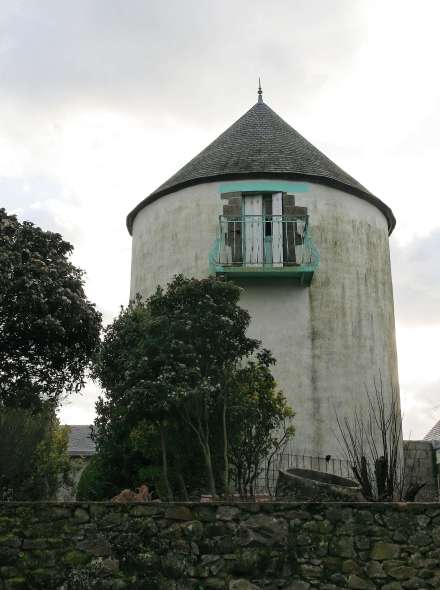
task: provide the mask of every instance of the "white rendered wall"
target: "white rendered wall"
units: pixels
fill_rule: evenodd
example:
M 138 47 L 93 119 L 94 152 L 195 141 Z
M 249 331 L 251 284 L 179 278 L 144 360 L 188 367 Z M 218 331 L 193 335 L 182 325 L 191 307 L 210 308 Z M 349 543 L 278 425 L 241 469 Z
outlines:
M 357 197 L 323 185 L 308 183 L 308 192 L 296 194 L 296 205 L 308 207 L 310 218 L 310 234 L 320 252 L 321 262 L 310 287 L 300 287 L 284 279 L 260 280 L 242 280 L 243 293 L 241 303 L 252 315 L 250 335 L 259 337 L 278 359 L 274 372 L 277 380 L 296 412 L 295 451 L 301 454 L 342 456 L 335 434 L 337 430 L 335 415 L 352 417 L 355 408 L 365 404 L 365 390 L 381 372 L 387 393 L 393 384 L 398 394 L 398 380 L 394 325 L 394 313 L 387 226 L 386 218 L 376 207 Z M 177 273 L 200 278 L 208 275 L 208 255 L 216 237 L 218 217 L 221 213 L 219 183 L 206 183 L 181 190 L 161 198 L 141 210 L 136 216 L 133 227 L 131 298 L 138 292 L 145 296 L 150 295 L 159 284 L 164 286 Z

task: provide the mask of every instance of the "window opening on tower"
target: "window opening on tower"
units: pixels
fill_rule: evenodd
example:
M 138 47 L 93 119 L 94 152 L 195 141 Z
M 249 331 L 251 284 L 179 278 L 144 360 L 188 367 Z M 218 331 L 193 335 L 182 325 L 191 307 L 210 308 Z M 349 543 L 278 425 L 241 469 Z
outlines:
M 263 276 L 293 277 L 299 280 L 301 284 L 309 284 L 319 262 L 319 254 L 308 234 L 308 214 L 307 207 L 296 206 L 294 194 L 271 191 L 248 191 L 240 192 L 222 193 L 222 213 L 219 218 L 219 229 L 218 238 L 209 256 L 211 268 L 218 274 L 243 276 Z

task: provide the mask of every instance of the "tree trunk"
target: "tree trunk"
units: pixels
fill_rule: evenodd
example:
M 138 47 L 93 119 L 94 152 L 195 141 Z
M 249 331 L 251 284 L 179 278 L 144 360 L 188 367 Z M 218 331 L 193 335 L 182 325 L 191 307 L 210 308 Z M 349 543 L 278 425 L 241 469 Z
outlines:
M 223 422 L 224 456 L 224 494 L 225 498 L 229 498 L 230 494 L 229 473 L 229 468 L 228 445 L 228 437 L 226 419 L 227 405 L 226 398 L 224 399 L 222 416 Z
M 209 424 L 206 420 L 204 429 L 199 415 L 197 418 L 197 426 L 192 422 L 190 417 L 184 411 L 181 415 L 196 435 L 202 449 L 203 456 L 205 460 L 205 464 L 207 469 L 209 490 L 212 496 L 217 496 L 215 481 L 212 464 L 211 453 L 209 443 Z M 207 417 L 207 409 L 205 405 L 205 417 Z
M 189 501 L 187 490 L 183 476 L 180 470 L 177 473 L 177 477 L 181 491 L 182 495 L 184 501 Z
M 204 452 L 205 458 L 208 475 L 208 481 L 211 495 L 214 497 L 217 497 L 216 487 L 214 474 L 212 464 L 212 460 L 210 447 L 209 442 L 210 431 L 209 426 L 209 415 L 208 406 L 206 398 L 204 398 L 203 403 L 204 424 L 203 427 L 199 418 L 199 425 L 201 441 L 204 440 L 202 445 Z
M 166 444 L 164 428 L 162 423 L 160 423 L 159 428 L 161 444 L 162 457 L 163 477 L 166 488 L 167 494 L 167 499 L 171 502 L 173 499 L 173 495 L 171 487 L 169 482 L 168 475 L 168 464 Z
M 208 481 L 210 492 L 213 497 L 217 496 L 215 480 L 212 464 L 211 455 L 209 444 L 205 444 L 203 447 L 208 476 Z

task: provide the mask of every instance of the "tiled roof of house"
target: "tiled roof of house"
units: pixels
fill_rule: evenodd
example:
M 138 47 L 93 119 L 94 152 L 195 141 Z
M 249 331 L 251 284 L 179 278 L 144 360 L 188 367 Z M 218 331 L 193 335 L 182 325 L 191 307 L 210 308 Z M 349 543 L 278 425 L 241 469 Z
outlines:
M 69 431 L 68 452 L 69 456 L 91 456 L 95 454 L 95 444 L 90 437 L 91 433 L 91 426 L 87 425 L 67 425 L 70 430 Z
M 371 202 L 381 210 L 387 219 L 390 233 L 395 225 L 395 219 L 391 209 L 305 139 L 266 104 L 262 101 L 257 103 L 207 147 L 139 204 L 127 217 L 127 226 L 131 234 L 134 218 L 139 211 L 151 202 L 165 195 L 185 187 L 210 181 L 264 177 L 288 179 L 302 179 L 333 186 Z
M 424 437 L 424 440 L 429 441 L 440 441 L 440 420 L 439 420 Z

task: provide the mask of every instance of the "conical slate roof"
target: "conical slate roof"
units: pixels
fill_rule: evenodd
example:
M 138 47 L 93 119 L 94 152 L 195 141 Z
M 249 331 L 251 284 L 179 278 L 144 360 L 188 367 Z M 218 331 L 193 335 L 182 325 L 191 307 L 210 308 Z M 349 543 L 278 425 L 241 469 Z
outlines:
M 387 219 L 390 233 L 395 225 L 395 219 L 391 209 L 353 178 L 341 169 L 290 126 L 266 104 L 260 100 L 256 104 L 207 147 L 139 204 L 127 217 L 127 226 L 131 234 L 134 217 L 143 207 L 160 197 L 185 187 L 211 181 L 264 177 L 268 178 L 306 180 L 335 187 L 355 195 L 376 205 L 384 214 Z

